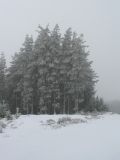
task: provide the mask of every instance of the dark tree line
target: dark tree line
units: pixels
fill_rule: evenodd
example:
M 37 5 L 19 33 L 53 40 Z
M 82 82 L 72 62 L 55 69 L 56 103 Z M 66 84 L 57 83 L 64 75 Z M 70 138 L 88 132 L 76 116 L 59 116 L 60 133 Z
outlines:
M 59 113 L 63 114 L 67 113 L 68 114 L 75 113 L 81 111 L 92 111 L 96 110 L 100 111 L 105 109 L 105 106 L 103 100 L 95 97 L 95 84 L 97 81 L 97 77 L 91 66 L 92 62 L 88 60 L 89 51 L 87 51 L 87 47 L 83 38 L 83 35 L 78 36 L 76 33 L 72 32 L 71 28 L 67 29 L 64 35 L 62 36 L 58 25 L 56 25 L 53 30 L 50 30 L 48 26 L 45 28 L 39 27 L 38 36 L 34 42 L 32 36 L 27 35 L 24 43 L 22 47 L 19 52 L 15 54 L 13 58 L 10 66 L 6 71 L 4 54 L 1 54 L 0 61 L 0 100 L 3 104 L 3 100 L 8 104 L 11 112 L 14 113 L 16 112 L 16 108 L 19 108 L 21 113 L 26 114 L 35 113 L 33 114 L 43 113 L 50 114 Z

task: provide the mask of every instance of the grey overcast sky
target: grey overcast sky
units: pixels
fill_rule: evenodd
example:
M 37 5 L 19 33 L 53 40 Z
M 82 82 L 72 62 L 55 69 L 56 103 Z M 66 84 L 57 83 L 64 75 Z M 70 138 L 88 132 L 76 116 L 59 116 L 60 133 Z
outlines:
M 116 99 L 120 100 L 120 62 L 119 64 L 120 58 L 120 0 L 0 0 L 0 51 L 4 51 L 6 55 L 7 61 L 11 60 L 11 56 L 14 52 L 18 51 L 24 41 L 25 35 L 30 34 L 36 36 L 36 30 L 39 24 L 44 26 L 49 23 L 52 28 L 57 22 L 60 26 L 62 31 L 70 27 L 75 31 L 79 33 L 83 33 L 88 45 L 90 46 L 89 49 L 91 52 L 90 59 L 94 61 L 93 67 L 99 76 L 99 81 L 96 87 L 97 93 L 101 96 L 106 100 L 112 100 Z

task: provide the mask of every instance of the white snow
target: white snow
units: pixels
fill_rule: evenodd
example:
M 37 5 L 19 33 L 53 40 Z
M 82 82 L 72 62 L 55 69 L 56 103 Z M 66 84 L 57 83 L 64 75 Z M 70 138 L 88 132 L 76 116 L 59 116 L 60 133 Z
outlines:
M 75 115 L 67 116 L 74 119 L 79 118 L 88 121 L 85 123 L 73 124 L 69 124 L 65 126 L 60 127 L 53 127 L 47 124 L 47 120 L 52 119 L 56 121 L 61 117 L 65 117 L 65 115 L 40 115 L 36 116 L 34 115 L 24 116 L 20 116 L 18 119 L 8 122 L 3 119 L 4 123 L 8 123 L 7 126 L 0 135 L 0 160 L 120 160 L 120 115 L 114 114 L 106 114 L 96 117 L 92 118 L 91 116 L 79 115 Z M 56 125 L 57 126 L 57 122 Z

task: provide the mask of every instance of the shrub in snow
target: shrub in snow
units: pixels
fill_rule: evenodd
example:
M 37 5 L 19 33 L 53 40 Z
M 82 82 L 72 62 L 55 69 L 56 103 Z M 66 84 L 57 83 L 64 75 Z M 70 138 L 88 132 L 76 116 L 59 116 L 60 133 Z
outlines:
M 4 117 L 8 119 L 6 120 L 11 120 L 12 118 L 12 116 L 8 108 L 8 104 L 7 104 L 3 102 L 4 103 L 0 103 L 0 118 L 4 118 Z
M 63 117 L 61 118 L 60 118 L 56 121 L 52 119 L 48 119 L 45 124 L 44 122 L 43 124 L 43 121 L 41 121 L 41 124 L 46 126 L 46 125 L 51 127 L 55 129 L 67 126 L 68 125 L 72 125 L 73 124 L 84 123 L 88 121 L 80 118 L 73 118 L 73 119 L 70 117 Z
M 52 119 L 48 119 L 50 120 L 47 120 L 47 124 L 50 125 L 57 123 Z
M 13 118 L 10 112 L 11 111 L 6 111 L 5 118 L 6 116 L 7 120 L 12 120 Z
M 15 114 L 15 118 L 18 119 L 20 117 L 21 113 L 17 114 Z
M 59 118 L 57 122 L 57 124 L 65 126 L 66 125 L 72 124 L 83 123 L 87 122 L 87 121 L 79 118 L 73 119 L 69 117 L 62 117 L 64 118 Z
M 21 113 L 19 112 L 19 108 L 16 108 L 16 112 L 15 117 L 16 119 L 20 117 Z
M 86 123 L 88 121 L 81 119 L 77 119 L 79 118 L 75 119 L 72 119 L 71 122 L 73 124 L 82 123 Z
M 3 131 L 3 128 L 7 127 L 6 126 L 6 124 L 1 121 L 0 122 L 0 133 L 4 132 Z
M 71 118 L 69 117 L 61 117 L 63 118 L 59 118 L 57 122 L 59 124 L 66 124 L 67 122 L 67 124 L 71 122 Z
M 7 127 L 6 126 L 6 124 L 1 121 L 0 122 L 0 126 L 3 128 Z
M 2 133 L 2 127 L 0 125 L 0 133 Z
M 0 103 L 0 117 L 2 118 L 6 116 L 6 113 L 8 109 L 8 105 L 4 103 Z

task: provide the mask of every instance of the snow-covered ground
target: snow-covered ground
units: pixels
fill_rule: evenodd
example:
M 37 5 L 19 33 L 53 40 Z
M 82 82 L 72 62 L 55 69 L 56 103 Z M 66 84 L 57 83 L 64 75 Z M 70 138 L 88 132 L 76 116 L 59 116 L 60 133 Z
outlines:
M 6 122 L 8 121 L 3 120 L 7 125 L 7 126 L 0 135 L 0 160 L 120 160 L 120 115 L 114 114 L 106 114 L 97 116 L 93 117 L 89 115 L 88 116 L 82 115 L 74 115 L 70 116 L 60 115 L 42 115 L 36 116 L 32 115 L 26 116 L 21 116 L 17 119 L 12 121 Z M 72 121 L 71 120 L 65 123 L 59 123 L 58 119 L 64 117 L 71 117 Z

